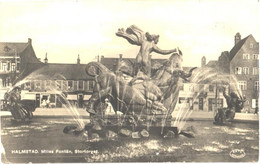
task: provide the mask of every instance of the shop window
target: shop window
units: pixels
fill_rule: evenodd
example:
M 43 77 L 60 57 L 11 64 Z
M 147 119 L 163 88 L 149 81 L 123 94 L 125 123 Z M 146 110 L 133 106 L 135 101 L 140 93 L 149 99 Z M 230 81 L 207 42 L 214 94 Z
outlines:
M 74 81 L 70 80 L 68 82 L 68 90 L 74 89 L 73 88 L 73 82 Z

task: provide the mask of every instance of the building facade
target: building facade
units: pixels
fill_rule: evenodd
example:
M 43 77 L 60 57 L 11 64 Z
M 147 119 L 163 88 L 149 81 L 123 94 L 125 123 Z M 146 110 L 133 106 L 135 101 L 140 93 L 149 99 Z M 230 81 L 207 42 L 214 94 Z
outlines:
M 85 71 L 86 64 L 82 64 L 81 65 L 79 55 L 76 64 L 62 64 L 48 63 L 47 53 L 43 63 L 37 58 L 32 46 L 32 40 L 29 38 L 27 43 L 14 43 L 0 42 L 0 94 L 1 98 L 0 109 L 3 110 L 4 104 L 4 95 L 7 91 L 15 85 L 21 87 L 21 100 L 30 100 L 35 101 L 35 107 L 45 107 L 47 106 L 46 102 L 49 102 L 48 107 L 62 107 L 64 103 L 65 105 L 67 100 L 72 104 L 74 104 L 78 107 L 84 107 L 84 106 L 93 92 L 93 88 L 95 84 L 94 78 L 87 75 Z
M 93 92 L 94 84 L 94 78 L 87 75 L 85 71 L 86 64 L 80 64 L 80 58 L 77 59 L 77 64 L 66 64 L 52 63 L 48 63 L 48 58 L 46 56 L 44 65 L 31 71 L 25 70 L 20 76 L 18 81 L 21 83 L 22 95 L 22 99 L 30 99 L 35 100 L 35 107 L 63 107 L 69 104 L 72 104 L 80 108 L 83 108 Z M 28 64 L 28 69 L 35 68 L 33 63 Z
M 34 50 L 32 46 L 32 41 L 29 37 L 28 42 L 23 43 L 11 42 L 0 42 L 0 110 L 1 108 L 2 110 L 3 106 L 4 95 L 9 88 L 11 88 L 17 78 L 20 74 L 27 67 L 28 63 L 34 63 L 40 65 L 41 63 L 37 58 L 35 54 Z
M 179 93 L 178 102 L 175 110 L 178 110 L 183 107 L 188 108 L 195 111 L 200 111 L 209 112 L 213 111 L 217 108 L 223 107 L 227 107 L 227 105 L 223 93 L 222 87 L 228 87 L 228 86 L 212 84 L 206 81 L 194 82 L 188 82 L 183 79 L 181 84 Z M 133 69 L 134 69 L 134 65 L 135 59 L 133 58 L 124 58 L 120 53 L 119 58 L 106 58 L 103 56 L 101 56 L 100 62 L 107 67 L 110 71 L 116 71 L 120 67 L 121 72 L 123 67 L 124 72 L 124 65 Z M 164 63 L 168 59 L 153 59 L 150 57 L 151 62 L 152 70 L 157 68 Z M 206 63 L 206 58 L 204 57 L 201 62 L 202 66 L 203 67 L 217 66 L 217 61 Z M 193 71 L 194 74 L 198 74 L 204 68 L 198 68 Z M 183 67 L 183 71 L 188 71 L 193 67 Z
M 25 68 L 28 63 L 40 63 L 35 54 L 34 50 L 32 46 L 32 41 L 29 37 L 28 42 L 24 43 L 1 42 L 0 43 L 0 87 L 3 88 L 7 88 L 11 87 L 14 81 Z
M 254 113 L 255 109 L 259 107 L 259 54 L 259 44 L 251 34 L 241 40 L 241 36 L 238 32 L 234 38 L 235 42 L 234 47 L 229 51 L 231 52 L 226 51 L 222 52 L 219 58 L 219 70 L 223 73 L 230 75 L 230 86 L 237 86 L 242 91 L 242 95 L 246 96 L 246 101 L 244 107 L 247 112 Z

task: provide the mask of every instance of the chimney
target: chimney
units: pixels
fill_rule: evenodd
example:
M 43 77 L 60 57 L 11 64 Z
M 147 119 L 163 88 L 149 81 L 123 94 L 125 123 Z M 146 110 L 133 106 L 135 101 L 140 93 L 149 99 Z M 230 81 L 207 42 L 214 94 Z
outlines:
M 206 64 L 206 57 L 204 55 L 201 60 L 201 67 L 204 67 Z
M 31 44 L 32 43 L 32 39 L 30 38 L 28 38 L 28 43 Z
M 121 62 L 122 60 L 122 56 L 124 55 L 120 54 L 119 53 L 119 58 Z
M 78 53 L 77 64 L 80 64 L 80 58 Z
M 102 54 L 99 61 L 100 62 L 102 63 L 103 59 L 104 61 L 104 56 Z
M 48 63 L 47 52 L 44 60 L 44 63 L 47 64 Z
M 235 35 L 235 45 L 241 40 L 241 36 L 239 32 Z

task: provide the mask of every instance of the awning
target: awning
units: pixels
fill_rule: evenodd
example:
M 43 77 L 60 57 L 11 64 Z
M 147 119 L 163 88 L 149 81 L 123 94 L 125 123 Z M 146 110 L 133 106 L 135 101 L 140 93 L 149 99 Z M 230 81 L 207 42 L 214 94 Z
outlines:
M 26 94 L 21 94 L 21 100 L 35 100 L 36 99 L 36 95 L 32 93 L 33 94 L 29 93 L 24 93 Z
M 84 99 L 82 100 L 89 100 L 92 95 L 84 95 Z
M 67 100 L 77 100 L 77 95 L 67 95 Z

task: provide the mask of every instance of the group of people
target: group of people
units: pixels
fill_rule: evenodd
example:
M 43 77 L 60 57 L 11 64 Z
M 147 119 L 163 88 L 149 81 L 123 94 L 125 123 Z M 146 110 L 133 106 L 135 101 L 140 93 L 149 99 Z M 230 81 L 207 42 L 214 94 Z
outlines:
M 49 98 L 45 99 L 42 99 L 41 107 L 45 108 L 49 108 L 50 106 L 50 102 Z

